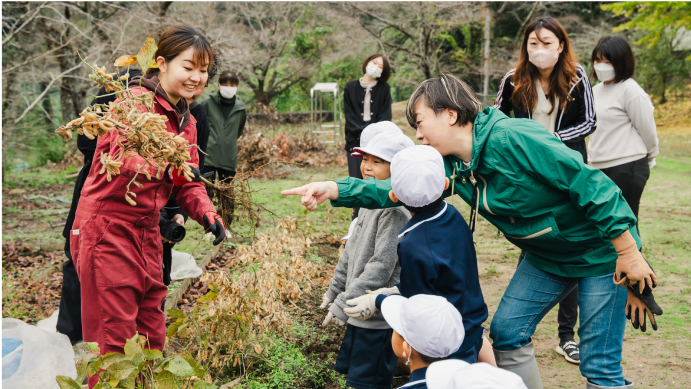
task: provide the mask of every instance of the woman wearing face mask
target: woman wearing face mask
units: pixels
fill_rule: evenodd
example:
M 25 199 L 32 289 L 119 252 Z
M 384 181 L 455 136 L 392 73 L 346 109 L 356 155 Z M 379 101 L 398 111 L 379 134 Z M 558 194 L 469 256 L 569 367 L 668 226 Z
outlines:
M 653 105 L 648 95 L 632 77 L 635 69 L 635 60 L 628 42 L 623 37 L 610 36 L 601 38 L 592 53 L 592 60 L 594 64 L 594 78 L 603 82 L 593 87 L 593 92 L 598 120 L 598 131 L 590 136 L 588 152 L 591 164 L 605 173 L 622 191 L 624 197 L 637 218 L 641 196 L 659 151 Z
M 83 188 L 70 236 L 71 253 L 80 279 L 82 304 L 82 321 L 84 342 L 98 342 L 101 353 L 122 352 L 126 341 L 137 333 L 147 336 L 151 348 L 161 350 L 165 341 L 165 319 L 160 306 L 168 291 L 162 282 L 162 244 L 158 225 L 160 211 L 172 192 L 183 210 L 193 219 L 217 236 L 213 244 L 219 244 L 225 236 L 225 230 L 200 180 L 196 165 L 199 159 L 196 148 L 190 148 L 190 161 L 195 177 L 191 182 L 169 166 L 160 179 L 156 178 L 156 171 L 148 166 L 136 153 L 124 159 L 118 175 L 108 182 L 105 174 L 100 174 L 102 166 L 100 158 L 95 158 Z M 213 60 L 209 44 L 199 32 L 188 26 L 171 27 L 161 35 L 155 57 L 159 69 L 148 70 L 145 78 L 135 77 L 131 82 L 133 94 L 155 92 L 154 112 L 167 117 L 167 131 L 183 136 L 190 144 L 197 144 L 196 120 L 190 115 L 187 99 L 193 95 L 197 87 L 207 81 L 207 67 Z M 120 150 L 118 143 L 122 137 L 113 131 L 99 138 L 95 156 L 105 153 L 113 155 Z M 151 181 L 139 174 L 141 186 L 129 188 L 136 194 L 137 206 L 130 206 L 125 199 L 126 186 L 141 166 L 150 171 Z M 89 381 L 89 387 L 93 387 L 98 380 L 95 374 Z
M 509 117 L 532 119 L 541 124 L 568 147 L 580 153 L 584 162 L 587 162 L 585 137 L 594 132 L 596 126 L 591 87 L 586 73 L 583 67 L 575 61 L 568 36 L 562 25 L 555 18 L 543 17 L 531 23 L 524 34 L 519 61 L 516 68 L 508 72 L 501 82 L 494 108 L 498 108 Z M 580 355 L 578 346 L 574 340 L 574 329 L 578 316 L 578 290 L 577 288 L 560 302 L 558 316 L 560 344 L 555 348 L 568 362 L 580 364 Z M 525 256 L 523 250 L 519 258 L 519 265 Z
M 387 58 L 381 54 L 373 54 L 362 65 L 363 77 L 346 84 L 343 95 L 344 96 L 345 132 L 346 143 L 345 148 L 347 155 L 349 173 L 350 177 L 362 178 L 360 168 L 361 158 L 352 157 L 353 148 L 361 146 L 360 141 L 360 135 L 364 128 L 370 124 L 385 121 L 390 121 L 392 117 L 391 107 L 392 101 L 390 91 L 390 87 L 387 82 L 390 75 L 390 67 Z M 354 208 L 353 213 L 353 218 L 357 217 L 359 208 Z

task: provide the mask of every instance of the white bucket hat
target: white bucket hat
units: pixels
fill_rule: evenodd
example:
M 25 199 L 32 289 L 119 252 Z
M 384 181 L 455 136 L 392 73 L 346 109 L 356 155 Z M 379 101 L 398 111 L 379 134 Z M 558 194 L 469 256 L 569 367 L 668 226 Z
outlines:
M 431 295 L 416 295 L 408 299 L 399 295 L 392 295 L 383 300 L 381 307 L 381 312 L 387 322 L 412 348 L 428 357 L 439 358 L 445 358 L 458 350 L 463 342 L 465 333 L 461 315 L 455 306 L 448 302 L 444 297 Z
M 419 145 L 400 151 L 391 162 L 391 183 L 394 194 L 403 204 L 413 207 L 422 207 L 430 204 L 442 196 L 446 183 L 444 163 L 441 154 L 431 146 Z
M 375 156 L 387 162 L 391 162 L 395 155 L 399 152 L 407 148 L 415 146 L 414 142 L 408 137 L 402 134 L 390 133 L 383 132 L 376 135 L 370 140 L 366 146 L 358 147 L 354 148 L 354 155 L 356 151 L 361 156 L 367 154 Z
M 469 364 L 460 360 L 446 360 L 433 363 L 428 367 L 426 374 L 426 384 L 429 389 L 528 389 L 519 375 L 512 372 L 495 367 L 486 363 L 481 363 Z
M 390 121 L 383 121 L 368 125 L 362 132 L 360 136 L 360 147 L 366 147 L 369 143 L 372 138 L 377 135 L 381 133 L 396 134 L 403 134 L 402 130 L 395 124 Z M 361 154 L 354 150 L 355 151 L 350 155 L 356 157 L 361 157 Z

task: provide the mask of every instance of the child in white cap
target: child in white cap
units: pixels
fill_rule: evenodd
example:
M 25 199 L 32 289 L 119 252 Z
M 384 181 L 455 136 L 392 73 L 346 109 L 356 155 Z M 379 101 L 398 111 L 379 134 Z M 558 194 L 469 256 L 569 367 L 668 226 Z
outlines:
M 528 389 L 519 375 L 512 372 L 495 367 L 485 363 L 469 364 L 463 361 L 457 360 L 446 360 L 431 364 L 426 372 L 426 381 L 428 389 Z
M 397 134 L 403 135 L 402 130 L 397 125 L 390 121 L 381 121 L 383 122 L 372 123 L 363 129 L 358 139 L 360 146 L 352 148 L 350 156 L 356 158 L 349 158 L 349 174 L 351 177 L 364 178 L 361 174 L 361 161 L 357 158 L 363 156 L 357 149 L 362 147 L 366 147 L 372 138 L 376 135 L 383 133 L 392 135 Z M 352 219 L 354 220 L 358 217 L 360 208 L 353 208 Z M 351 223 L 347 237 L 343 238 L 344 239 L 349 238 L 352 232 L 353 223 Z
M 322 326 L 348 324 L 334 370 L 347 375 L 347 386 L 360 389 L 371 388 L 390 389 L 397 358 L 391 347 L 391 337 L 392 331 L 380 314 L 374 315 L 369 321 L 362 321 L 351 318 L 343 311 L 348 308 L 346 301 L 363 294 L 368 290 L 374 290 L 392 286 L 399 282 L 400 272 L 396 250 L 399 238 L 398 234 L 411 216 L 402 206 L 383 210 L 361 210 L 355 226 L 335 269 L 328 291 L 324 294 L 321 308 L 330 307 Z M 391 177 L 390 162 L 399 151 L 415 145 L 411 139 L 401 134 L 381 133 L 370 139 L 366 147 L 356 147 L 357 152 L 363 157 L 361 172 L 364 179 L 379 180 L 387 180 Z
M 443 160 L 438 151 L 428 146 L 414 146 L 397 153 L 391 164 L 391 201 L 402 203 L 413 215 L 401 232 L 398 251 L 401 267 L 400 285 L 389 288 L 383 288 L 346 302 L 353 307 L 344 310 L 349 316 L 365 321 L 379 310 L 388 295 L 400 294 L 406 298 L 420 294 L 437 295 L 445 298 L 462 314 L 465 337 L 463 344 L 449 357 L 472 363 L 476 363 L 484 342 L 482 323 L 488 318 L 488 311 L 480 287 L 476 255 L 470 229 L 458 211 L 443 200 L 444 192 L 449 186 L 449 181 L 446 177 Z M 488 340 L 485 348 L 489 358 L 482 361 L 494 362 Z
M 445 358 L 457 351 L 463 342 L 465 334 L 462 317 L 458 310 L 443 297 L 419 294 L 408 299 L 399 295 L 394 295 L 384 300 L 381 306 L 381 311 L 386 321 L 393 329 L 391 344 L 396 355 L 400 358 L 406 359 L 406 364 L 410 366 L 411 371 L 408 383 L 399 388 L 414 389 L 427 389 L 425 378 L 429 366 L 435 362 Z

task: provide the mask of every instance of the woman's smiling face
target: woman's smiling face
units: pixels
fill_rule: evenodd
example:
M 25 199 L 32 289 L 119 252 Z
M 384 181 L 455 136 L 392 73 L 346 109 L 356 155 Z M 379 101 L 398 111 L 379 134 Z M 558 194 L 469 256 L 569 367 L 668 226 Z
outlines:
M 164 89 L 172 101 L 177 104 L 180 98 L 189 99 L 193 97 L 198 87 L 205 84 L 208 78 L 207 68 L 209 64 L 199 64 L 194 61 L 195 49 L 191 47 L 181 53 L 170 62 L 166 62 L 161 56 L 156 59 L 160 69 L 159 78 Z
M 457 112 L 453 110 L 447 109 L 441 112 L 437 115 L 427 104 L 424 99 L 420 99 L 416 104 L 414 109 L 416 129 L 416 138 L 421 141 L 423 145 L 429 145 L 433 147 L 443 156 L 452 154 L 452 131 L 458 130 L 459 126 L 455 125 L 457 116 Z

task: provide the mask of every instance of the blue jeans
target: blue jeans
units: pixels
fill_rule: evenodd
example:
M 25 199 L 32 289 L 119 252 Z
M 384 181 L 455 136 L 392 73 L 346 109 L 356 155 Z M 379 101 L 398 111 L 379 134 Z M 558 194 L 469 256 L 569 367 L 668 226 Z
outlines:
M 496 313 L 492 319 L 489 336 L 493 339 L 493 348 L 502 351 L 508 351 L 518 349 L 529 344 L 538 324 L 547 313 L 578 285 L 579 291 L 578 305 L 580 312 L 578 333 L 580 340 L 580 372 L 593 384 L 609 387 L 626 385 L 621 364 L 623 339 L 626 322 L 625 312 L 626 290 L 614 284 L 612 278 L 613 274 L 595 277 L 577 278 L 565 278 L 542 271 L 524 260 L 519 266 L 502 298 Z

